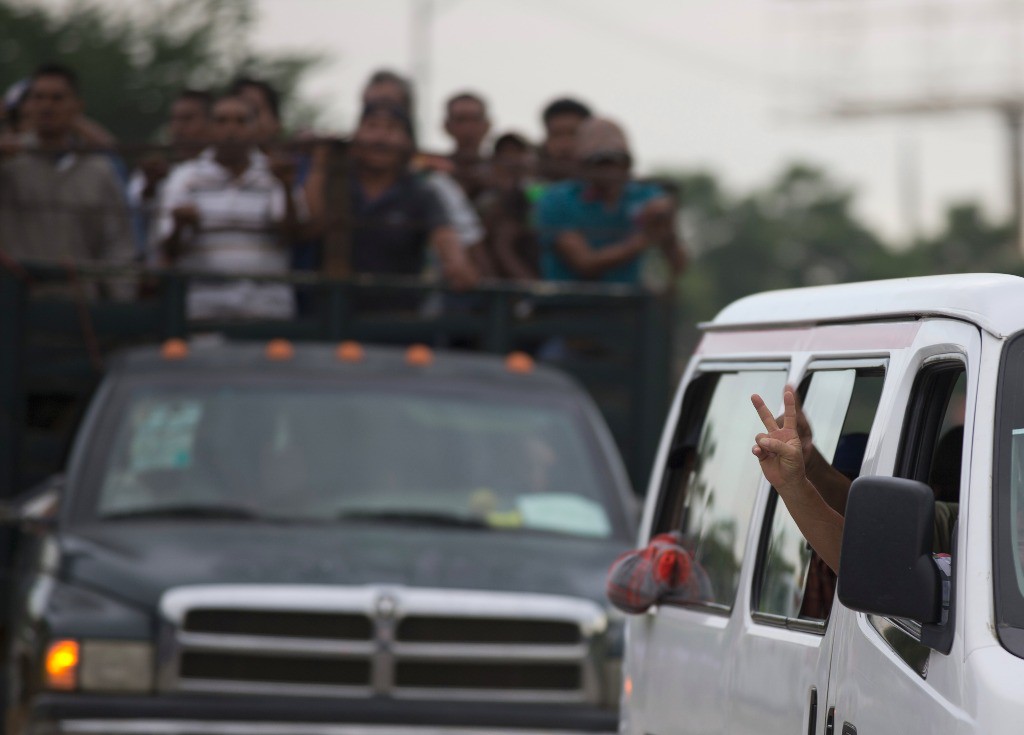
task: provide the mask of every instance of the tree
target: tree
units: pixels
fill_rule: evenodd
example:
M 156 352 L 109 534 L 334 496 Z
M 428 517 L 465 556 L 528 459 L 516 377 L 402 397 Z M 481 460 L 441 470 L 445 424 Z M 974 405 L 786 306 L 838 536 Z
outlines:
M 249 39 L 256 19 L 252 0 L 155 0 L 134 4 L 129 14 L 116 15 L 108 9 L 86 2 L 75 3 L 59 12 L 15 0 L 0 0 L 0 83 L 4 87 L 29 75 L 38 64 L 50 61 L 63 63 L 78 71 L 88 112 L 124 142 L 152 141 L 165 120 L 176 92 L 186 87 L 218 89 L 240 73 L 266 78 L 280 90 L 285 110 L 301 108 L 306 115 L 317 108 L 296 98 L 296 88 L 302 76 L 322 60 L 319 55 L 308 53 L 254 55 Z M 290 114 L 286 122 L 297 122 Z
M 917 244 L 910 253 L 922 273 L 934 274 L 964 272 L 995 272 L 1023 274 L 1020 255 L 1015 246 L 1013 225 L 1009 222 L 993 223 L 977 203 L 961 202 L 952 205 L 947 209 L 944 229 L 936 235 Z
M 708 320 L 731 301 L 758 291 L 899 276 L 905 274 L 905 261 L 885 247 L 881 240 L 853 214 L 854 193 L 816 167 L 795 163 L 784 170 L 769 186 L 736 200 L 725 193 L 710 173 L 671 175 L 681 193 L 681 214 L 693 257 L 693 264 L 680 283 L 680 302 L 689 319 Z

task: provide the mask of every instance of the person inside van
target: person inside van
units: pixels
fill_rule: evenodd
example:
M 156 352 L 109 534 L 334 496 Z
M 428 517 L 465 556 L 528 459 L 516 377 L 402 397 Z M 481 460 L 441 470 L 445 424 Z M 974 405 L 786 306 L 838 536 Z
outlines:
M 759 462 L 764 475 L 783 499 L 797 525 L 812 548 L 834 572 L 838 572 L 846 500 L 852 480 L 827 462 L 813 446 L 811 429 L 799 405 L 793 386 L 786 386 L 783 395 L 784 408 L 781 425 L 760 396 L 755 393 L 751 400 L 767 432 L 757 434 L 752 452 Z M 936 494 L 934 549 L 937 553 L 948 554 L 952 544 L 952 530 L 957 518 L 961 451 L 956 448 L 962 444 L 963 427 L 953 427 L 943 436 L 936 449 L 936 460 L 929 480 Z

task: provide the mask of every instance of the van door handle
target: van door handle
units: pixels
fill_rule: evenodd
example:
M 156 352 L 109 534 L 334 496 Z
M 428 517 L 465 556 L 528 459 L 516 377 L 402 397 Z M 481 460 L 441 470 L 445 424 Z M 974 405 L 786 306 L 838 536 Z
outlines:
M 809 735 L 814 735 L 816 726 L 817 706 L 817 694 L 816 687 L 812 686 L 810 687 L 809 708 L 809 715 L 807 733 Z
M 825 735 L 834 735 L 834 722 L 835 708 L 831 706 L 828 710 L 827 715 L 825 729 Z

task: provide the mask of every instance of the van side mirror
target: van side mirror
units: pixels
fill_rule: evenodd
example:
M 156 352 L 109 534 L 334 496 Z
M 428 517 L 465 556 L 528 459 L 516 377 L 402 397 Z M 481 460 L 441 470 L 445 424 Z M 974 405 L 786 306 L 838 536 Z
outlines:
M 860 477 L 851 485 L 846 508 L 838 580 L 838 598 L 849 609 L 885 616 L 908 618 L 924 624 L 941 622 L 942 586 L 939 573 L 932 556 L 935 508 L 933 491 L 925 483 L 893 477 Z

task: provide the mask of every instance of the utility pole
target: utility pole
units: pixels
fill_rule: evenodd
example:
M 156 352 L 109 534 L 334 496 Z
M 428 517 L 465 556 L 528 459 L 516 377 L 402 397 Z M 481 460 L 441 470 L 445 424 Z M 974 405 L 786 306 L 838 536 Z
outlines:
M 1007 105 L 1003 111 L 1005 116 L 1009 138 L 1010 188 L 1012 199 L 1014 222 L 1014 236 L 1019 250 L 1024 256 L 1024 170 L 1022 164 L 1024 154 L 1022 136 L 1022 116 L 1024 116 L 1024 104 L 1019 101 L 1014 105 Z
M 830 84 L 824 111 L 827 116 L 842 119 L 906 116 L 938 117 L 960 112 L 979 111 L 993 112 L 1003 118 L 1008 136 L 1008 197 L 1014 225 L 1014 243 L 1019 253 L 1024 257 L 1024 59 L 1021 46 L 1024 41 L 1024 0 L 979 0 L 952 4 L 939 0 L 920 0 L 883 5 L 819 2 L 799 5 L 818 23 L 814 30 L 814 41 L 819 44 L 826 39 L 839 43 L 844 50 L 857 49 L 858 54 L 844 53 L 839 61 L 845 66 L 846 78 L 840 83 Z M 1005 37 L 1010 30 L 1006 61 L 997 77 L 1000 84 L 969 90 L 955 77 L 960 68 L 949 65 L 948 49 L 939 46 L 940 33 L 985 27 L 996 31 L 992 39 Z M 918 58 L 925 61 L 925 78 L 916 81 L 915 89 L 904 88 L 900 94 L 863 94 L 850 91 L 851 83 L 862 77 L 850 66 L 856 55 L 862 64 L 876 59 L 885 48 L 874 45 L 886 36 L 907 48 L 906 34 L 917 34 L 923 43 L 917 50 Z M 896 74 L 883 72 L 886 82 L 899 81 Z M 913 206 L 912 188 L 907 188 L 906 206 Z M 831 12 L 834 21 L 826 28 L 820 25 Z M 867 33 L 872 30 L 881 35 L 868 40 Z
M 410 41 L 410 57 L 416 106 L 414 113 L 416 117 L 417 134 L 421 136 L 426 135 L 430 122 L 432 58 L 432 39 L 435 16 L 434 0 L 412 0 L 413 5 L 411 14 Z
M 927 97 L 890 102 L 886 101 L 857 101 L 849 100 L 832 105 L 827 111 L 831 116 L 844 119 L 886 116 L 926 116 L 968 111 L 991 111 L 1003 116 L 1008 134 L 1010 210 L 1013 216 L 1015 245 L 1024 258 L 1024 98 L 1013 98 L 956 96 L 958 97 Z
M 416 103 L 415 120 L 418 135 L 425 135 L 431 131 L 431 123 L 434 103 L 432 97 L 433 54 L 434 26 L 437 20 L 458 3 L 458 0 L 412 0 L 412 9 L 410 15 L 410 65 Z
M 905 137 L 900 142 L 898 164 L 899 191 L 904 220 L 910 243 L 915 244 L 920 240 L 922 234 L 920 212 L 920 180 L 917 141 L 909 137 Z

